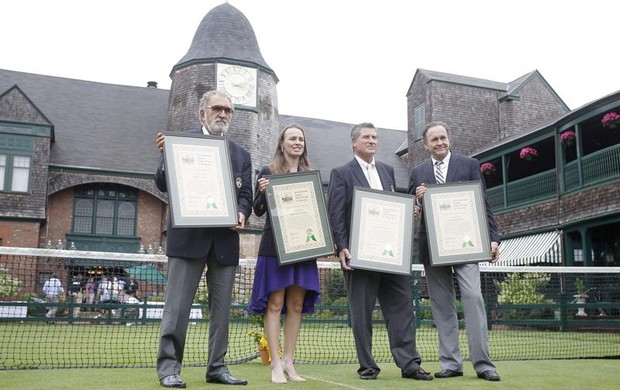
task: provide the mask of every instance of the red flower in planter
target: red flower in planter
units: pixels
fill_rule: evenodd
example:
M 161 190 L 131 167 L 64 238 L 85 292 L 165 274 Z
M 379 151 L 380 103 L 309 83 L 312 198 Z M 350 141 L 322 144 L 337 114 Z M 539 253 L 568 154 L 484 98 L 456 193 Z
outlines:
M 606 128 L 610 128 L 612 129 L 617 127 L 620 122 L 620 115 L 614 112 L 610 112 L 606 114 L 605 114 L 603 118 L 602 117 L 601 125 Z
M 576 135 L 574 131 L 572 130 L 563 131 L 560 135 L 561 142 L 566 144 L 568 145 L 572 145 L 576 139 Z
M 522 159 L 529 160 L 527 161 L 532 160 L 538 157 L 538 150 L 532 147 L 528 146 L 521 149 L 519 156 Z
M 480 165 L 480 171 L 485 175 L 489 176 L 495 173 L 496 171 L 496 169 L 493 164 L 489 162 L 486 162 Z

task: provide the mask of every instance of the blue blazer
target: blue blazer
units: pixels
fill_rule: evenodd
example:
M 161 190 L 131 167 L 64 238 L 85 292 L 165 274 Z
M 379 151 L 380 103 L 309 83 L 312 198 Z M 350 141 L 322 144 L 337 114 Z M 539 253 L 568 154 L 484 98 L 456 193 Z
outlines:
M 227 265 L 239 265 L 239 233 L 226 227 L 220 228 L 172 228 L 172 220 L 169 215 L 168 221 L 166 254 L 170 257 L 199 258 L 206 256 L 212 247 L 219 263 Z M 235 186 L 237 200 L 238 212 L 243 213 L 247 224 L 252 208 L 252 187 L 251 180 L 252 170 L 251 157 L 248 151 L 229 139 L 228 144 L 234 183 L 241 182 L 241 186 Z M 162 170 L 164 163 L 163 152 L 160 157 L 157 170 L 154 178 L 157 188 L 163 192 L 167 192 L 167 186 L 165 174 Z M 182 133 L 191 134 L 203 134 L 201 129 L 193 129 Z
M 487 216 L 490 237 L 491 241 L 500 242 L 499 234 L 487 196 L 485 182 L 481 175 L 478 160 L 452 153 L 446 178 L 446 182 L 474 181 L 477 180 L 482 182 L 483 194 Z M 434 166 L 432 160 L 429 158 L 410 170 L 410 178 L 408 192 L 415 195 L 415 188 L 423 183 L 428 184 L 437 184 L 434 173 Z M 420 226 L 420 243 L 419 252 L 422 263 L 426 264 L 430 263 L 426 226 L 423 220 Z M 424 218 L 424 212 L 421 217 Z
M 258 179 L 267 176 L 271 174 L 270 169 L 266 166 L 264 166 L 257 177 L 257 181 L 253 206 L 254 214 L 259 217 L 267 213 L 258 252 L 258 255 L 263 256 L 268 256 L 277 257 L 277 250 L 271 222 L 268 211 L 266 192 L 262 192 L 258 191 Z
M 349 244 L 350 228 L 354 187 L 356 186 L 370 188 L 370 185 L 360 165 L 354 157 L 353 160 L 342 166 L 335 168 L 331 171 L 328 193 L 328 204 L 330 225 L 334 236 L 334 239 L 337 250 L 337 254 L 344 248 L 350 249 Z M 394 171 L 392 167 L 379 161 L 375 160 L 375 166 L 379 175 L 384 191 L 389 191 L 394 192 L 396 184 L 395 183 Z

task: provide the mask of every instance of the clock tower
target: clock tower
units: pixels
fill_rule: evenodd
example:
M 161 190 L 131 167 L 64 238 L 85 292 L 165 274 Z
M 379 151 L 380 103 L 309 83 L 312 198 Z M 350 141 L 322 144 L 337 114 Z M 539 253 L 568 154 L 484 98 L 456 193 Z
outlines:
M 244 107 L 256 109 L 257 103 L 257 69 L 238 65 L 222 63 L 217 63 L 216 73 L 217 79 L 217 89 L 224 91 L 229 95 L 236 108 Z
M 189 50 L 172 69 L 170 76 L 172 80 L 168 108 L 168 131 L 172 132 L 198 128 L 200 124 L 198 117 L 199 100 L 206 91 L 217 89 L 226 92 L 233 102 L 235 109 L 227 136 L 248 150 L 251 154 L 254 173 L 271 162 L 279 131 L 278 104 L 276 86 L 278 79 L 275 73 L 264 60 L 259 48 L 255 34 L 249 21 L 239 10 L 228 3 L 224 3 L 214 8 L 206 14 L 197 29 Z M 250 228 L 261 229 L 263 221 L 253 216 L 250 220 Z

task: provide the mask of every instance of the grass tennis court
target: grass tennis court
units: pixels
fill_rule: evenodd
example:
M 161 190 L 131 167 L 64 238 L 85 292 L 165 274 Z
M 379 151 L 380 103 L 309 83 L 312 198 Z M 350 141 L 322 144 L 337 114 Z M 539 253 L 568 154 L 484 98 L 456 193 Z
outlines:
M 620 370 L 618 370 L 618 360 L 587 360 L 501 361 L 495 362 L 503 381 L 491 383 L 476 378 L 470 363 L 466 363 L 463 377 L 421 382 L 401 378 L 399 369 L 392 363 L 380 364 L 382 371 L 378 379 L 374 381 L 364 381 L 357 378 L 355 365 L 297 365 L 298 371 L 309 381 L 301 383 L 290 383 L 280 386 L 284 389 L 324 390 L 331 389 L 357 390 L 444 389 L 503 389 L 526 390 L 581 389 L 616 390 L 620 381 Z M 155 370 L 151 368 L 128 368 L 126 369 L 65 369 L 43 370 L 16 370 L 0 371 L 0 388 L 9 389 L 47 390 L 51 389 L 80 390 L 87 388 L 126 389 L 138 390 L 149 389 L 160 389 Z M 233 375 L 247 379 L 249 383 L 246 389 L 272 389 L 280 387 L 271 383 L 269 367 L 255 362 L 251 362 L 229 367 Z M 204 379 L 205 371 L 204 367 L 192 367 L 183 369 L 182 375 L 189 389 L 225 389 L 229 386 L 206 384 Z M 427 371 L 434 372 L 439 371 L 439 364 L 435 362 L 427 362 L 422 365 Z

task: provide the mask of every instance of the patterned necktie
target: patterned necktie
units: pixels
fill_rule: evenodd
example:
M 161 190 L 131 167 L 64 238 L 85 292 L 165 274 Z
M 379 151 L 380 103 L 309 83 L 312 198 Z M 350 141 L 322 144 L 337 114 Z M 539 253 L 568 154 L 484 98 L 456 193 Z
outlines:
M 443 184 L 445 183 L 445 179 L 442 171 L 443 161 L 436 161 L 435 164 L 435 174 L 436 182 L 439 184 Z
M 367 164 L 366 166 L 369 184 L 372 189 L 378 189 L 378 187 L 375 179 L 373 173 L 374 167 L 375 166 L 371 164 Z

